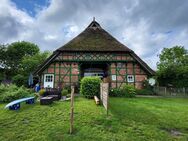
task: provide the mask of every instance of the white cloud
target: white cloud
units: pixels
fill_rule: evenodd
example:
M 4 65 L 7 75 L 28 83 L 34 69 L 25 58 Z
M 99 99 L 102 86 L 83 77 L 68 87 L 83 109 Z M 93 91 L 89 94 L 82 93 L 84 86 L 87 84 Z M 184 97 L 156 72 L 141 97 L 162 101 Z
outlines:
M 81 1 L 50 0 L 49 7 L 42 7 L 36 6 L 37 15 L 35 17 L 31 17 L 28 13 L 17 8 L 15 4 L 9 0 L 2 0 L 0 7 L 0 44 L 7 43 L 19 40 L 24 40 L 33 42 L 39 45 L 42 50 L 54 50 L 66 43 L 86 28 L 94 16 L 104 29 L 111 33 L 116 38 L 134 51 L 154 69 L 156 69 L 156 63 L 158 60 L 157 54 L 159 54 L 163 47 L 170 47 L 176 45 L 182 45 L 188 48 L 188 24 L 186 14 L 188 11 L 188 1 L 179 2 L 178 0 L 170 1 L 171 0 L 161 1 L 144 1 L 136 0 L 132 1 L 124 0 L 111 1 L 107 0 L 90 0 L 79 2 Z

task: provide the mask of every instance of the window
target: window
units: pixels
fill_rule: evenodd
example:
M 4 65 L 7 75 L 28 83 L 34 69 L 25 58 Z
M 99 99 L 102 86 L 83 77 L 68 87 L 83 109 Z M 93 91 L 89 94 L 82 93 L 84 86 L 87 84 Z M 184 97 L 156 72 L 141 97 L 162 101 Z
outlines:
M 53 75 L 46 75 L 45 78 L 45 82 L 52 82 L 53 80 Z
M 122 63 L 117 63 L 117 67 L 120 68 L 122 67 Z
M 127 82 L 134 82 L 134 76 L 132 75 L 127 75 Z

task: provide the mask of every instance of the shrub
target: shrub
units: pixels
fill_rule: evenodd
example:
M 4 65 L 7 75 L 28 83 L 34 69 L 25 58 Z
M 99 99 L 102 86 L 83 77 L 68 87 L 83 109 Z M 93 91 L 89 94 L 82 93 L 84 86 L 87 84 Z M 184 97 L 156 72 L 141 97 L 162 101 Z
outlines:
M 32 92 L 24 87 L 18 87 L 14 85 L 9 85 L 11 86 L 6 86 L 4 87 L 6 91 L 3 92 L 5 93 L 2 93 L 0 97 L 0 101 L 5 102 L 11 102 L 11 101 L 26 97 L 31 96 L 32 94 Z M 2 87 L 1 88 L 2 90 Z
M 20 74 L 15 75 L 12 79 L 14 84 L 16 84 L 18 86 L 23 86 L 21 85 L 26 86 L 27 84 L 27 78 L 24 76 Z
M 137 89 L 136 92 L 136 94 L 141 95 L 154 95 L 155 93 L 150 89 Z
M 71 85 L 66 85 L 62 88 L 68 90 L 68 93 L 71 93 Z
M 122 89 L 123 96 L 128 97 L 135 97 L 136 93 L 136 90 L 134 86 L 130 85 L 124 85 L 120 88 Z
M 102 82 L 100 78 L 98 77 L 84 77 L 81 81 L 80 94 L 81 94 L 86 97 L 89 98 L 93 98 L 95 95 L 99 97 L 100 95 L 100 83 Z
M 123 96 L 123 91 L 119 88 L 111 88 L 109 92 L 109 96 L 118 97 Z
M 42 96 L 44 95 L 45 91 L 45 89 L 41 89 L 39 92 L 39 95 Z
M 67 96 L 69 92 L 68 91 L 67 89 L 63 89 L 61 92 L 62 97 L 63 96 Z

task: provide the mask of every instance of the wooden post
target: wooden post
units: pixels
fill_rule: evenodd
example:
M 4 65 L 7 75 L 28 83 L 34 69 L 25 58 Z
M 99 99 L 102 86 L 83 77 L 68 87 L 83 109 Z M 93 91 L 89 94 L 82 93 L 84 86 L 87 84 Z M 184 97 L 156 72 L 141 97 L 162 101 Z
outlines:
M 166 87 L 164 87 L 165 89 L 165 97 L 166 95 Z
M 186 95 L 185 87 L 181 88 L 183 89 L 183 94 Z
M 74 116 L 74 86 L 71 86 L 71 103 L 70 116 L 70 134 L 74 133 L 73 132 L 73 122 L 74 118 L 73 120 Z

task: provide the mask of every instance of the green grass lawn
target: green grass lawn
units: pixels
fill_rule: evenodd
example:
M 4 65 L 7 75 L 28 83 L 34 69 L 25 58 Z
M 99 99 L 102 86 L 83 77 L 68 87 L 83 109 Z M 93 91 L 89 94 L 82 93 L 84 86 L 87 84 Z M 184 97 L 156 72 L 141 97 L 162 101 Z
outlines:
M 69 135 L 69 120 L 70 102 L 55 102 L 50 106 L 42 106 L 37 103 L 33 105 L 27 105 L 23 103 L 20 110 L 16 111 L 12 111 L 3 109 L 6 104 L 0 104 L 0 141 L 23 141 L 27 140 L 34 141 L 58 141 L 62 140 L 79 141 L 95 140 L 97 141 L 104 140 L 108 141 L 110 140 L 114 141 L 118 140 L 127 141 L 146 141 L 159 140 L 166 141 L 177 140 L 188 141 L 188 99 L 172 98 L 122 98 L 110 98 L 110 112 L 107 118 L 105 109 L 101 106 L 96 106 L 93 100 L 89 100 L 84 98 L 75 98 L 75 117 L 74 126 L 75 130 L 73 135 Z

